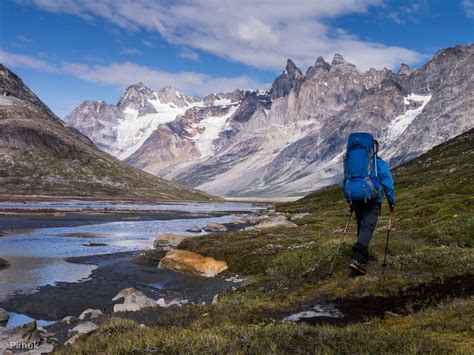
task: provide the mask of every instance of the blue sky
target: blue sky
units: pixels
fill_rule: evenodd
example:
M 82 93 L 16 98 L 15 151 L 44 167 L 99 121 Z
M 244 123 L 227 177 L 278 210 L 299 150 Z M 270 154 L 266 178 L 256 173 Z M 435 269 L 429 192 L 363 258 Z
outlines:
M 369 67 L 397 69 L 402 61 L 416 67 L 428 60 L 438 49 L 459 44 L 471 44 L 474 36 L 474 0 L 301 0 L 297 1 L 267 0 L 254 1 L 206 0 L 166 1 L 134 0 L 4 0 L 0 4 L 0 61 L 16 72 L 59 117 L 64 117 L 76 106 L 86 99 L 103 99 L 111 103 L 117 102 L 124 88 L 128 85 L 141 81 L 153 89 L 171 85 L 189 94 L 205 95 L 211 92 L 230 91 L 236 88 L 266 88 L 284 68 L 286 58 L 291 57 L 304 72 L 320 55 L 330 62 L 336 51 L 365 71 Z

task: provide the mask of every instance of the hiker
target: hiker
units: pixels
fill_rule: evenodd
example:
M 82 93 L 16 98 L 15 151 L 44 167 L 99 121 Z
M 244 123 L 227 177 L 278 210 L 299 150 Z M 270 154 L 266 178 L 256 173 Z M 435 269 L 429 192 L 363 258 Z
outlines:
M 368 133 L 352 133 L 349 137 L 344 165 L 344 172 L 343 191 L 350 208 L 350 213 L 354 212 L 357 220 L 357 241 L 352 248 L 353 253 L 352 260 L 349 266 L 351 269 L 360 274 L 365 274 L 366 272 L 363 266 L 368 260 L 368 247 L 373 235 L 381 209 L 384 194 L 386 195 L 391 213 L 393 213 L 395 205 L 394 192 L 394 182 L 388 164 L 377 156 L 379 149 L 379 143 Z

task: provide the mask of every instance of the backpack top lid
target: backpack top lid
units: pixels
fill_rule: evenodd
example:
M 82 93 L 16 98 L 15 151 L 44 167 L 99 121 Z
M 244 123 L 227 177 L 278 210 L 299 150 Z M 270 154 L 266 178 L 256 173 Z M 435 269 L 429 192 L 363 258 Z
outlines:
M 348 140 L 347 148 L 348 150 L 354 148 L 360 147 L 371 148 L 373 149 L 374 145 L 374 140 L 373 136 L 369 133 L 358 132 L 356 133 L 351 133 Z

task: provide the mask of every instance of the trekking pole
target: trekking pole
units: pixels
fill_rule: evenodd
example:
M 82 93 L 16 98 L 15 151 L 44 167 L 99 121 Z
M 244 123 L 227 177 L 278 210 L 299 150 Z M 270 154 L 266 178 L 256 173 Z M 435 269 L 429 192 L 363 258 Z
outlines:
M 386 267 L 387 266 L 386 261 L 387 256 L 388 246 L 389 237 L 392 226 L 392 216 L 393 216 L 392 212 L 390 212 L 389 217 L 388 227 L 386 239 L 385 252 L 384 257 L 384 261 L 382 265 L 383 269 L 384 272 Z
M 336 259 L 340 248 L 344 240 L 347 229 L 353 213 L 353 209 L 352 211 L 351 209 L 350 214 L 346 223 L 345 228 L 344 228 L 342 237 L 339 243 L 334 256 L 332 262 L 329 274 L 328 276 L 332 276 L 332 274 L 335 262 Z

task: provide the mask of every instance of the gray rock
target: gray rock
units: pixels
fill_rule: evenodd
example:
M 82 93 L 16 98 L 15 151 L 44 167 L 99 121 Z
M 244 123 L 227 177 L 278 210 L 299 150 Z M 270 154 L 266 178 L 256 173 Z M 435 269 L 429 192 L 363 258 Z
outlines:
M 104 314 L 103 313 L 101 310 L 97 309 L 88 309 L 84 311 L 83 311 L 79 317 L 80 320 L 87 320 L 97 318 Z
M 291 221 L 296 221 L 301 219 L 311 214 L 309 213 L 297 213 L 293 215 L 290 218 Z
M 126 288 L 119 292 L 112 300 L 113 301 L 124 299 L 124 304 L 115 304 L 113 309 L 114 313 L 118 312 L 137 311 L 146 308 L 157 307 L 156 301 L 146 296 L 140 291 L 133 288 Z
M 9 317 L 9 315 L 7 311 L 2 308 L 0 308 L 0 323 L 4 323 L 8 321 Z
M 70 330 L 69 333 L 74 334 L 89 334 L 94 331 L 98 329 L 98 325 L 90 321 L 85 321 L 80 323 Z
M 273 217 L 271 217 L 265 219 L 257 225 L 245 228 L 245 230 L 251 231 L 252 230 L 256 230 L 263 229 L 280 227 L 283 228 L 294 228 L 298 226 L 295 223 L 288 221 L 286 217 L 281 215 Z
M 223 232 L 227 231 L 227 229 L 224 225 L 217 223 L 213 222 L 209 222 L 204 229 L 205 231 L 210 232 Z
M 61 323 L 64 323 L 69 324 L 74 323 L 79 321 L 79 318 L 78 318 L 74 316 L 68 316 L 64 317 L 61 321 Z
M 175 247 L 184 240 L 190 238 L 190 236 L 188 235 L 183 235 L 171 233 L 161 233 L 154 241 L 154 247 L 158 249 L 168 246 L 173 248 Z

